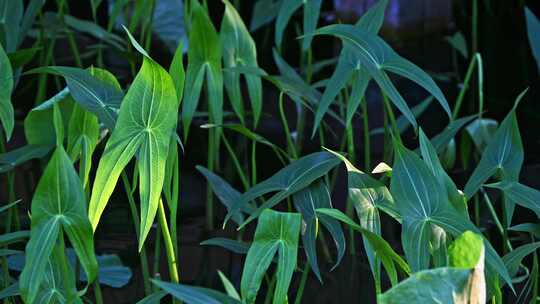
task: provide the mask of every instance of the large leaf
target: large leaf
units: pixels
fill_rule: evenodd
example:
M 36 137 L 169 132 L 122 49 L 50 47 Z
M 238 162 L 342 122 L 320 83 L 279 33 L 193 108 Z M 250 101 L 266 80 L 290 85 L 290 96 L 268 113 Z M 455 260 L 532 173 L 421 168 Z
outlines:
M 436 224 L 452 235 L 456 236 L 468 230 L 481 234 L 479 230 L 466 218 L 457 211 L 448 200 L 444 187 L 440 185 L 428 166 L 413 152 L 408 150 L 399 143 L 395 143 L 395 160 L 392 173 L 391 186 L 391 192 L 403 219 L 402 234 L 402 242 L 405 254 L 413 270 L 417 271 L 428 268 L 430 260 L 429 243 L 431 233 L 430 224 Z M 486 242 L 485 246 L 487 265 L 496 271 L 507 283 L 511 284 L 509 275 L 502 261 L 490 244 Z
M 181 284 L 177 284 L 156 280 L 152 280 L 152 283 L 164 290 L 175 298 L 180 300 L 188 304 L 241 304 L 241 302 L 220 292 L 207 288 L 185 285 Z
M 540 21 L 529 8 L 525 7 L 525 13 L 529 43 L 534 57 L 536 61 L 539 70 L 540 72 Z
M 265 210 L 260 215 L 253 242 L 248 252 L 244 266 L 241 282 L 241 291 L 242 297 L 246 303 L 254 303 L 263 278 L 276 252 L 279 255 L 276 273 L 276 282 L 273 303 L 282 303 L 286 302 L 288 289 L 296 266 L 298 244 L 301 222 L 301 214 L 276 212 L 272 210 Z
M 390 304 L 431 303 L 435 304 L 444 303 L 455 303 L 466 304 L 465 299 L 468 294 L 468 283 L 471 271 L 470 269 L 445 268 L 447 267 L 421 271 L 414 274 L 409 278 L 403 281 L 378 297 L 378 303 L 385 304 Z
M 500 189 L 507 197 L 512 203 L 517 204 L 523 207 L 532 210 L 540 219 L 540 192 L 536 189 L 527 186 L 514 181 L 504 181 L 493 184 L 486 185 L 489 187 Z
M 353 49 L 349 46 L 344 46 L 339 56 L 339 59 L 333 74 L 329 80 L 317 109 L 312 136 L 314 135 L 320 124 L 320 123 L 328 108 L 335 98 L 353 76 L 355 81 L 352 82 L 353 89 L 355 97 L 350 99 L 350 106 L 347 107 L 347 126 L 352 118 L 352 114 L 356 113 L 356 108 L 360 103 L 368 84 L 370 78 L 365 70 L 362 66 Z M 386 0 L 380 0 L 369 9 L 359 20 L 355 26 L 363 28 L 375 34 L 379 31 L 384 19 L 384 14 L 388 1 Z
M 239 66 L 258 67 L 256 46 L 240 16 L 232 4 L 228 0 L 223 0 L 225 4 L 225 12 L 220 30 L 220 35 L 224 66 L 226 68 L 233 68 Z M 244 114 L 242 96 L 240 86 L 240 74 L 232 70 L 224 70 L 224 83 L 226 88 L 234 110 L 242 122 L 244 122 Z M 254 117 L 254 123 L 256 126 L 260 117 L 262 106 L 262 88 L 261 79 L 258 75 L 245 74 L 245 78 L 247 85 Z
M 142 49 L 128 32 L 131 42 L 139 52 L 144 55 L 144 60 L 141 68 L 124 99 L 121 106 L 117 124 L 107 144 L 99 163 L 93 187 L 89 208 L 89 217 L 95 231 L 97 225 L 122 171 L 136 153 L 138 153 L 139 187 L 141 206 L 141 225 L 139 239 L 139 248 L 141 248 L 154 220 L 159 202 L 164 181 L 166 160 L 171 136 L 173 135 L 177 120 L 178 102 L 174 85 L 169 74 Z
M 198 104 L 204 78 L 206 77 L 206 83 L 208 103 L 208 107 L 210 115 L 210 119 L 212 123 L 221 124 L 223 117 L 223 84 L 221 60 L 222 59 L 221 46 L 219 37 L 211 21 L 204 8 L 196 1 L 192 1 L 191 14 L 192 12 L 192 21 L 189 36 L 188 63 L 184 96 L 182 107 L 182 116 L 184 132 L 184 140 L 188 135 L 190 125 Z
M 328 188 L 324 182 L 320 181 L 314 183 L 310 186 L 302 190 L 297 192 L 293 195 L 293 199 L 296 210 L 301 213 L 305 227 L 302 232 L 302 241 L 305 252 L 312 269 L 318 279 L 322 282 L 320 271 L 317 260 L 317 255 L 316 242 L 320 224 L 322 224 L 330 233 L 335 243 L 338 253 L 336 262 L 333 268 L 337 267 L 344 255 L 346 246 L 345 239 L 341 226 L 338 221 L 328 216 L 317 214 L 315 209 L 324 208 L 332 208 L 331 200 Z
M 264 209 L 271 208 L 290 195 L 308 186 L 317 179 L 339 164 L 340 160 L 330 153 L 326 152 L 318 152 L 300 158 L 279 171 L 271 177 L 254 186 L 242 195 L 241 200 L 237 201 L 231 209 L 226 218 L 226 221 L 236 212 L 242 208 L 251 201 L 265 194 L 278 191 L 278 192 L 265 202 L 254 212 L 250 216 L 241 226 L 242 227 L 257 217 Z
M 36 68 L 26 73 L 49 73 L 61 76 L 65 78 L 69 91 L 76 102 L 80 104 L 85 109 L 95 114 L 99 119 L 109 130 L 113 130 L 116 122 L 121 101 L 124 95 L 118 83 L 112 74 L 102 70 L 94 69 L 94 71 L 98 71 L 94 77 L 91 71 L 72 67 L 51 66 Z
M 11 103 L 11 96 L 13 88 L 13 77 L 11 65 L 9 59 L 6 54 L 3 47 L 0 44 L 0 121 L 3 126 L 6 138 L 8 140 L 10 140 L 14 125 L 14 111 L 13 107 Z
M 425 89 L 437 99 L 449 117 L 451 117 L 451 113 L 446 99 L 439 88 L 430 76 L 411 62 L 400 56 L 383 40 L 375 34 L 364 28 L 351 25 L 330 25 L 319 29 L 315 33 L 315 35 L 330 35 L 339 37 L 343 42 L 345 47 L 349 47 L 362 65 L 369 74 L 378 84 L 388 96 L 394 104 L 412 124 L 416 128 L 417 124 L 414 116 L 409 107 L 388 76 L 387 72 L 391 72 L 397 74 L 417 83 Z
M 20 278 L 20 284 L 21 294 L 27 303 L 32 303 L 36 297 L 41 283 L 45 278 L 45 268 L 60 234 L 65 231 L 90 282 L 95 279 L 97 272 L 97 263 L 94 252 L 92 229 L 87 217 L 85 197 L 82 186 L 67 154 L 62 147 L 58 147 L 48 164 L 34 194 L 31 211 L 32 215 L 31 228 L 31 236 L 26 248 L 26 263 Z

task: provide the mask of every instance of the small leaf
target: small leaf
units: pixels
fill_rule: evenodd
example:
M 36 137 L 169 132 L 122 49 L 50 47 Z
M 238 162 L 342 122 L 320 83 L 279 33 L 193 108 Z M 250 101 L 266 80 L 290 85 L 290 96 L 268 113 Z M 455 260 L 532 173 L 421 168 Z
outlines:
M 241 304 L 241 302 L 222 293 L 208 288 L 198 287 L 180 284 L 176 284 L 152 279 L 152 283 L 160 288 L 164 290 L 175 298 L 180 300 L 188 304 Z
M 13 73 L 10 62 L 3 48 L 0 44 L 0 114 L 0 122 L 2 123 L 7 142 L 11 137 L 13 131 L 14 123 L 14 111 L 13 107 L 11 103 L 11 96 L 13 88 Z M 12 2 L 18 2 L 17 0 Z
M 468 49 L 466 41 L 464 36 L 461 32 L 457 32 L 452 35 L 453 36 L 448 36 L 446 37 L 446 41 L 465 59 L 469 58 L 468 57 Z
M 227 293 L 230 297 L 235 299 L 239 301 L 241 301 L 241 299 L 239 295 L 234 286 L 229 280 L 222 272 L 218 270 L 218 273 L 224 287 Z
M 260 215 L 253 242 L 248 252 L 244 266 L 241 283 L 241 290 L 242 298 L 248 303 L 254 303 L 263 278 L 276 252 L 279 256 L 276 274 L 276 285 L 273 299 L 273 303 L 284 303 L 287 298 L 287 292 L 296 266 L 297 258 L 298 241 L 300 232 L 301 219 L 300 214 L 292 213 L 284 213 L 271 210 L 264 210 Z
M 201 242 L 201 245 L 219 246 L 235 253 L 241 254 L 245 254 L 248 252 L 250 245 L 240 241 L 230 239 L 222 238 L 214 238 Z

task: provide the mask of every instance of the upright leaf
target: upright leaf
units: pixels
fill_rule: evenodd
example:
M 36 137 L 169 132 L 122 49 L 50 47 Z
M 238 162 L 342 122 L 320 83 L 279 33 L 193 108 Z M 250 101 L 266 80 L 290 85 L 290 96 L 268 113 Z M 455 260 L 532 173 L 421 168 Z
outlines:
M 122 171 L 136 153 L 138 157 L 137 163 L 140 177 L 139 184 L 139 190 L 141 202 L 141 225 L 139 239 L 139 248 L 141 248 L 154 220 L 160 198 L 165 176 L 165 163 L 167 158 L 170 139 L 173 134 L 177 119 L 178 103 L 174 85 L 169 74 L 142 49 L 128 32 L 132 43 L 139 52 L 144 55 L 143 64 L 124 99 L 121 106 L 117 124 L 107 144 L 99 163 L 93 187 L 89 208 L 89 218 L 95 230 L 111 194 Z
M 10 53 L 16 50 L 19 42 L 19 38 L 21 27 L 21 22 L 23 15 L 23 0 L 0 0 L 0 43 L 6 52 Z
M 303 51 L 307 51 L 311 46 L 312 37 L 311 33 L 315 31 L 317 26 L 317 22 L 319 19 L 320 12 L 321 10 L 322 0 L 308 0 L 304 2 L 303 21 L 303 32 L 305 36 L 303 37 L 302 46 Z
M 225 11 L 220 30 L 220 37 L 223 56 L 224 68 L 229 69 L 239 66 L 244 67 L 258 67 L 256 46 L 240 16 L 232 4 L 226 0 L 222 0 L 225 4 Z M 224 83 L 230 100 L 234 110 L 242 122 L 244 122 L 244 114 L 242 96 L 240 88 L 240 74 L 232 70 L 224 70 Z M 245 78 L 248 88 L 254 119 L 254 125 L 256 125 L 260 117 L 262 106 L 262 88 L 261 79 L 258 75 L 245 74 Z
M 273 303 L 285 303 L 287 298 L 287 293 L 294 271 L 296 267 L 298 243 L 301 221 L 300 214 L 278 212 L 271 210 L 266 210 L 261 213 L 255 233 L 254 240 L 248 252 L 244 266 L 241 283 L 241 291 L 242 297 L 246 303 L 254 303 L 263 278 L 276 252 L 279 255 L 276 273 L 276 285 L 273 299 Z
M 196 1 L 192 1 L 191 14 L 192 12 L 192 21 L 189 36 L 188 63 L 184 96 L 184 100 L 182 104 L 182 116 L 184 132 L 184 140 L 188 135 L 190 125 L 198 104 L 203 82 L 206 76 L 206 83 L 209 112 L 211 123 L 222 124 L 223 112 L 223 83 L 221 61 L 222 55 L 219 37 L 211 21 L 204 8 Z
M 58 147 L 48 164 L 34 194 L 31 211 L 32 215 L 30 240 L 26 248 L 26 263 L 20 278 L 21 294 L 27 303 L 32 303 L 36 297 L 40 286 L 45 277 L 45 269 L 59 235 L 65 231 L 79 258 L 81 264 L 88 277 L 89 283 L 95 279 L 97 271 L 97 263 L 94 253 L 92 230 L 87 217 L 85 197 L 80 181 L 67 154 L 62 147 Z
M 9 59 L 6 54 L 3 47 L 0 44 L 0 121 L 3 126 L 5 135 L 7 140 L 10 140 L 14 125 L 14 111 L 13 107 L 11 103 L 11 96 L 13 88 L 13 72 L 10 63 Z
M 525 13 L 529 43 L 534 57 L 536 61 L 539 72 L 540 70 L 540 21 L 529 8 L 525 7 Z

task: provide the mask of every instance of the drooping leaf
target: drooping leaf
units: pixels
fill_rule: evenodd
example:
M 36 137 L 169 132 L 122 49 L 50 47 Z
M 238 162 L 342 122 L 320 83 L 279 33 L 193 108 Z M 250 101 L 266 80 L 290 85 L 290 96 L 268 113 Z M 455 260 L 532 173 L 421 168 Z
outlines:
M 245 254 L 248 252 L 250 245 L 246 243 L 239 241 L 230 239 L 222 238 L 213 238 L 205 241 L 201 242 L 201 245 L 219 246 L 235 253 L 241 254 Z
M 184 135 L 185 140 L 188 135 L 191 122 L 198 105 L 203 82 L 206 76 L 206 83 L 209 113 L 211 123 L 222 124 L 223 114 L 223 82 L 221 61 L 222 57 L 221 46 L 219 37 L 211 21 L 204 8 L 196 1 L 192 1 L 191 14 L 192 12 L 192 22 L 189 34 L 188 65 L 186 74 L 184 98 L 182 105 L 182 115 Z
M 502 258 L 511 276 L 515 276 L 522 261 L 526 256 L 534 252 L 540 248 L 540 242 L 534 242 L 536 243 L 531 243 L 523 245 L 513 250 L 507 254 Z
M 529 43 L 530 47 L 531 47 L 532 53 L 536 61 L 539 70 L 540 72 L 540 21 L 529 8 L 525 7 L 525 13 Z
M 220 30 L 220 36 L 224 66 L 226 69 L 238 66 L 258 67 L 256 46 L 240 16 L 232 4 L 226 0 L 222 0 L 225 4 L 225 11 Z M 244 113 L 242 97 L 240 86 L 240 74 L 232 70 L 224 70 L 224 83 L 230 100 L 234 110 L 242 122 L 244 122 Z M 256 126 L 261 114 L 262 104 L 262 89 L 261 78 L 256 75 L 251 75 L 245 74 L 245 78 L 247 85 L 254 117 L 254 125 Z
M 271 208 L 290 195 L 308 186 L 317 179 L 339 164 L 340 160 L 330 153 L 326 152 L 318 152 L 300 158 L 279 171 L 271 177 L 254 186 L 242 195 L 241 200 L 237 201 L 226 217 L 226 221 L 236 212 L 242 208 L 247 204 L 258 197 L 271 192 L 278 192 L 256 209 L 241 226 L 242 227 L 254 219 L 265 209 Z
M 405 274 L 409 274 L 411 270 L 409 266 L 392 248 L 382 237 L 368 230 L 363 228 L 340 211 L 336 209 L 321 208 L 317 209 L 317 213 L 324 214 L 340 221 L 346 224 L 355 230 L 361 233 L 369 243 L 377 258 L 383 265 L 387 273 L 392 284 L 393 285 L 397 284 L 397 279 L 396 264 Z
M 391 186 L 391 193 L 403 218 L 402 235 L 402 242 L 405 254 L 413 270 L 417 271 L 428 268 L 430 260 L 429 249 L 429 241 L 431 233 L 430 224 L 436 224 L 453 236 L 457 236 L 468 230 L 481 234 L 479 230 L 453 207 L 445 194 L 445 190 L 439 183 L 427 165 L 413 152 L 408 150 L 399 143 L 395 143 L 395 160 L 392 173 Z M 501 258 L 487 241 L 485 247 L 486 262 L 489 267 L 497 272 L 507 283 L 511 285 L 511 280 Z
M 96 259 L 98 264 L 98 279 L 100 284 L 106 285 L 115 288 L 120 288 L 128 284 L 132 276 L 132 272 L 128 266 L 124 266 L 119 256 L 115 254 L 104 254 L 100 255 L 96 255 Z M 75 252 L 69 247 L 66 252 L 70 265 L 74 268 L 76 267 L 75 257 Z M 79 280 L 87 282 L 88 278 L 84 272 L 80 272 Z
M 94 253 L 93 237 L 90 223 L 87 217 L 85 197 L 82 186 L 67 154 L 61 146 L 56 149 L 39 182 L 33 198 L 31 211 L 32 215 L 30 240 L 26 248 L 26 263 L 20 277 L 20 285 L 21 293 L 26 302 L 32 303 L 38 294 L 39 288 L 45 277 L 47 262 L 50 258 L 60 233 L 66 233 L 90 282 L 95 279 L 97 272 L 97 263 Z
M 492 119 L 484 118 L 478 118 L 471 122 L 465 129 L 471 138 L 476 148 L 480 153 L 484 151 L 487 145 L 494 135 L 498 127 L 498 122 Z
M 51 66 L 36 68 L 26 73 L 49 73 L 61 76 L 65 78 L 69 92 L 75 101 L 85 109 L 95 114 L 99 119 L 109 130 L 113 130 L 116 122 L 120 105 L 124 95 L 118 83 L 112 74 L 95 68 L 96 73 L 100 73 L 101 77 L 97 75 L 93 76 L 91 71 L 72 67 Z
M 285 303 L 287 296 L 287 292 L 296 266 L 297 258 L 298 241 L 300 232 L 301 218 L 300 214 L 292 213 L 284 213 L 271 210 L 264 210 L 260 215 L 253 242 L 248 252 L 244 266 L 241 282 L 241 289 L 242 299 L 248 303 L 254 303 L 263 278 L 276 252 L 279 255 L 276 273 L 276 282 L 273 303 Z
M 325 183 L 319 180 L 308 187 L 293 194 L 294 205 L 297 211 L 302 214 L 302 218 L 306 228 L 302 232 L 302 241 L 304 249 L 312 270 L 322 283 L 322 279 L 317 260 L 317 255 L 316 242 L 320 224 L 322 224 L 330 233 L 336 246 L 338 252 L 336 260 L 333 268 L 337 267 L 344 255 L 346 246 L 345 239 L 341 226 L 338 221 L 330 217 L 323 215 L 316 214 L 316 209 L 321 208 L 331 208 L 332 206 L 329 191 Z
M 122 171 L 136 153 L 138 157 L 137 161 L 140 179 L 139 184 L 139 190 L 141 201 L 141 225 L 139 239 L 139 248 L 141 248 L 154 221 L 163 186 L 165 173 L 165 163 L 167 158 L 170 139 L 173 134 L 177 119 L 178 103 L 174 85 L 169 74 L 146 53 L 128 32 L 131 41 L 135 48 L 145 57 L 141 68 L 124 99 L 121 106 L 117 124 L 107 144 L 99 163 L 89 205 L 89 216 L 92 226 L 95 230 L 118 179 Z
M 24 146 L 0 155 L 0 173 L 4 173 L 12 170 L 16 167 L 30 160 L 42 158 L 46 155 L 52 150 L 52 146 L 44 145 L 26 145 Z
M 536 189 L 527 186 L 515 181 L 504 181 L 496 183 L 487 185 L 488 187 L 500 189 L 507 197 L 512 203 L 517 204 L 523 207 L 532 210 L 540 219 L 540 192 Z
M 11 96 L 13 88 L 13 73 L 9 59 L 6 54 L 3 47 L 0 44 L 0 122 L 2 123 L 5 135 L 7 140 L 9 140 L 13 131 L 14 123 L 14 111 L 13 107 L 11 103 Z M 5 4 L 9 1 L 1 1 Z M 12 2 L 18 2 L 17 0 Z
M 394 104 L 412 124 L 416 128 L 417 124 L 414 116 L 409 107 L 395 87 L 388 76 L 387 72 L 391 72 L 397 74 L 417 83 L 425 89 L 437 99 L 449 117 L 451 117 L 451 113 L 446 99 L 438 87 L 429 75 L 411 62 L 400 56 L 385 42 L 379 37 L 373 33 L 361 27 L 356 27 L 352 25 L 343 25 L 330 25 L 319 29 L 313 34 L 318 35 L 330 35 L 339 37 L 343 41 L 344 45 L 350 47 L 359 61 L 369 74 L 378 84 L 388 96 Z
M 208 288 L 198 287 L 181 284 L 177 284 L 166 282 L 161 281 L 153 279 L 152 283 L 164 290 L 175 298 L 180 300 L 188 304 L 241 304 L 241 302 L 222 293 Z

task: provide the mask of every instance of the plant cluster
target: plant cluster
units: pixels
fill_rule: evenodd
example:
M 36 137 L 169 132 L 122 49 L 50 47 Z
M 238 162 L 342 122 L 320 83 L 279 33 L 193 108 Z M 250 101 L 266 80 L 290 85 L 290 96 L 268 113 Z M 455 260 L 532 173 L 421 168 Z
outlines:
M 180 41 L 167 69 L 152 57 L 152 16 L 145 16 L 160 1 L 110 1 L 108 26 L 97 25 L 97 12 L 103 1 L 90 0 L 94 22 L 71 17 L 66 0 L 56 0 L 57 11 L 44 11 L 44 0 L 0 0 L 0 120 L 2 127 L 0 170 L 7 202 L 0 207 L 4 229 L 0 237 L 0 298 L 6 303 L 102 303 L 101 284 L 116 287 L 119 283 L 106 277 L 106 267 L 121 265 L 116 256 L 97 255 L 93 238 L 114 192 L 126 196 L 136 235 L 146 297 L 137 303 L 158 303 L 171 295 L 174 303 L 301 303 L 308 276 L 313 275 L 323 284 L 325 268 L 320 267 L 318 253 L 332 246 L 337 250 L 333 268 L 339 267 L 348 247 L 352 254 L 361 247 L 367 258 L 378 303 L 502 303 L 507 292 L 522 303 L 538 301 L 539 265 L 536 251 L 540 246 L 540 191 L 519 182 L 524 153 L 516 112 L 528 89 L 517 96 L 512 109 L 501 123 L 484 117 L 482 55 L 468 52 L 464 37 L 458 34 L 448 39 L 458 55 L 470 61 L 456 100 L 450 103 L 430 74 L 397 53 L 379 34 L 389 0 L 377 0 L 356 23 L 319 26 L 322 0 L 257 0 L 249 29 L 237 9 L 240 4 L 223 0 L 220 30 L 212 22 L 206 1 L 186 0 L 182 11 L 187 41 Z M 224 292 L 182 283 L 178 260 L 182 258 L 178 215 L 182 210 L 180 182 L 184 148 L 191 145 L 193 129 L 201 121 L 208 140 L 207 164 L 196 168 L 207 181 L 206 226 L 235 226 L 237 239 L 211 238 L 200 245 L 222 247 L 245 257 L 240 280 L 235 282 L 219 271 Z M 42 169 L 26 215 L 16 188 L 16 175 L 23 163 L 39 161 Z M 273 57 L 278 74 L 272 75 L 259 66 L 253 31 L 274 28 Z M 429 107 L 439 108 L 449 122 L 441 132 L 429 138 L 416 119 Z M 268 104 L 276 104 L 284 145 L 273 142 L 257 132 L 267 113 Z M 394 76 L 410 80 L 430 94 L 426 100 L 413 107 L 396 87 Z M 297 69 L 283 58 L 284 33 L 295 22 L 301 59 Z M 370 129 L 367 88 L 379 91 L 385 126 Z M 168 273 L 160 275 L 148 263 L 149 234 L 159 235 L 154 250 L 166 252 Z M 257 149 L 268 149 L 283 168 L 261 182 Z M 312 44 L 318 39 L 341 41 L 337 57 L 315 62 Z M 346 169 L 348 194 L 345 212 L 333 207 L 332 197 L 342 164 Z M 119 81 L 107 67 L 107 56 L 111 53 L 125 57 L 133 79 Z M 525 7 L 532 50 L 540 63 L 540 21 Z M 400 247 L 388 242 L 382 232 L 383 216 L 401 228 Z M 16 99 L 29 92 L 35 103 L 22 122 L 16 120 Z M 66 40 L 74 66 L 64 66 L 54 54 L 56 42 Z M 370 139 L 375 135 L 385 138 L 383 156 L 375 166 Z M 459 189 L 450 173 L 460 165 L 471 172 L 463 189 Z M 8 151 L 5 145 L 17 137 L 18 122 L 23 124 L 25 145 Z M 92 50 L 81 51 L 76 40 L 80 34 L 99 41 Z M 479 102 L 471 105 L 476 114 L 463 117 L 461 107 L 471 94 Z M 524 222 L 513 215 L 520 208 L 535 215 L 533 222 Z M 306 141 L 315 141 L 320 150 L 309 154 L 303 146 Z M 355 142 L 355 121 L 363 126 L 362 142 Z M 485 212 L 496 229 L 487 229 L 481 217 Z M 215 212 L 218 201 L 227 209 L 224 218 Z M 225 179 L 220 176 L 226 162 L 233 168 Z M 265 90 L 277 91 L 276 99 L 266 98 Z M 403 135 L 411 130 L 413 134 L 412 146 Z M 54 80 L 54 96 L 45 98 L 52 89 L 48 80 Z M 248 225 L 255 228 L 254 235 L 244 234 Z M 355 246 L 355 235 L 362 238 L 362 246 Z M 233 180 L 243 187 L 242 192 L 233 187 Z M 325 79 L 324 69 L 334 71 Z M 295 13 L 304 17 L 297 24 Z M 116 21 L 123 17 L 123 29 Z M 360 151 L 365 159 L 356 160 Z

